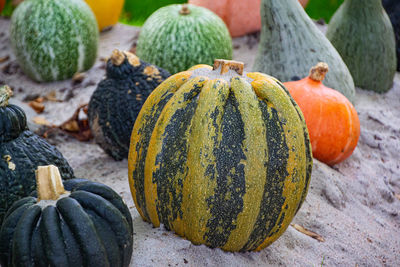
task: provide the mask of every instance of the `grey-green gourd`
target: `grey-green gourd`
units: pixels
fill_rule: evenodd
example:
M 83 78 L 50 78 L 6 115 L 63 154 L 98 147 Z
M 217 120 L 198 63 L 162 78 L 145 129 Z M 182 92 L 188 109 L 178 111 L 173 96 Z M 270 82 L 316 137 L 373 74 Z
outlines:
M 262 0 L 261 5 L 261 13 L 262 23 L 261 38 L 258 52 L 253 70 L 265 73 L 273 76 L 282 81 L 290 81 L 300 77 L 306 77 L 311 67 L 322 61 L 327 63 L 330 67 L 330 71 L 327 75 L 324 84 L 344 94 L 350 101 L 354 100 L 355 92 L 353 79 L 348 69 L 339 54 L 329 41 L 308 16 L 297 0 Z
M 337 11 L 332 18 L 327 33 L 328 38 L 336 48 L 349 68 L 353 77 L 356 86 L 367 90 L 371 90 L 380 93 L 388 91 L 392 86 L 397 63 L 395 37 L 392 25 L 389 18 L 382 5 L 381 0 L 346 0 Z

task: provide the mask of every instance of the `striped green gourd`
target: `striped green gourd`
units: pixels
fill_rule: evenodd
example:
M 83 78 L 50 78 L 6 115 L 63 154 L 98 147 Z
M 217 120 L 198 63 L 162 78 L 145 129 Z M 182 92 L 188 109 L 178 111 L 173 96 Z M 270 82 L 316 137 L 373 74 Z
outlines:
M 388 91 L 392 86 L 397 64 L 396 53 L 396 43 L 393 28 L 390 20 L 382 5 L 382 0 L 346 0 L 337 11 L 332 18 L 327 31 L 327 37 L 336 48 L 349 68 L 353 77 L 356 86 L 367 90 L 371 90 L 380 93 Z
M 62 80 L 71 78 L 75 73 L 85 71 L 92 67 L 95 61 L 97 53 L 98 37 L 98 29 L 96 19 L 89 6 L 83 0 L 24 0 L 17 8 L 14 12 L 11 19 L 10 36 L 11 44 L 15 55 L 20 66 L 24 73 L 33 79 L 40 82 Z
M 347 97 L 350 101 L 354 100 L 355 93 L 354 82 L 348 69 L 337 51 L 329 41 L 308 16 L 297 0 L 261 0 L 261 10 L 262 26 L 259 49 L 254 65 L 253 70 L 269 74 L 285 82 L 299 79 L 303 77 L 307 77 L 311 68 L 321 61 L 326 62 L 330 67 L 330 71 L 327 75 L 323 84 L 340 92 Z
M 154 90 L 145 103 L 135 123 L 132 133 L 129 157 L 129 180 L 133 199 L 142 218 L 157 227 L 161 224 L 196 244 L 204 244 L 213 248 L 218 247 L 228 251 L 241 251 L 260 250 L 273 242 L 286 230 L 305 198 L 311 176 L 312 158 L 308 132 L 302 113 L 284 86 L 277 79 L 261 73 L 242 73 L 244 64 L 231 61 L 215 60 L 214 69 L 206 65 L 200 65 L 170 77 Z
M 232 41 L 228 30 L 225 24 L 216 14 L 205 8 L 187 4 L 183 5 L 170 5 L 159 9 L 148 18 L 142 28 L 139 36 L 136 53 L 142 60 L 158 66 L 165 69 L 173 74 L 187 69 L 196 64 L 212 64 L 215 58 L 232 59 Z

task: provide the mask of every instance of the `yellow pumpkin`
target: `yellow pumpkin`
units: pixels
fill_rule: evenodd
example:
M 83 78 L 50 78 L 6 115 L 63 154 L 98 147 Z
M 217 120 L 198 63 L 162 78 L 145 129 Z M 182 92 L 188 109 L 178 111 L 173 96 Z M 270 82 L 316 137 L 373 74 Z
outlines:
M 124 0 L 112 0 L 114 1 L 106 0 L 86 0 L 87 4 L 90 6 L 96 17 L 98 24 L 100 32 L 101 31 L 108 27 L 115 25 L 118 21 L 120 15 L 124 4 Z

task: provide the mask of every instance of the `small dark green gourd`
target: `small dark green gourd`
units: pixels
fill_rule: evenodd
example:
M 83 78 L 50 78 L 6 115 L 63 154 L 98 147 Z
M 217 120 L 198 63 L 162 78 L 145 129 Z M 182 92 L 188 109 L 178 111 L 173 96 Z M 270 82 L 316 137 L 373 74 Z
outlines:
M 35 173 L 37 166 L 51 164 L 58 166 L 63 179 L 70 179 L 74 177 L 73 171 L 66 160 L 58 150 L 42 138 L 28 130 L 24 111 L 20 107 L 7 103 L 12 93 L 11 89 L 7 85 L 0 88 L 0 225 L 7 209 L 16 201 L 29 195 L 36 188 Z
M 123 52 L 115 49 L 107 63 L 107 78 L 101 81 L 93 94 L 89 103 L 88 116 L 91 129 L 96 141 L 103 149 L 108 154 L 116 160 L 122 160 L 128 156 L 131 131 L 140 110 L 147 98 L 156 87 L 168 77 L 171 75 L 168 72 L 160 68 L 142 61 L 135 55 L 129 52 Z
M 393 28 L 395 33 L 396 42 L 397 56 L 397 70 L 400 71 L 400 1 L 398 0 L 383 0 L 383 5 L 392 23 Z
M 37 197 L 27 197 L 15 202 L 7 213 L 0 231 L 0 263 L 2 267 L 52 266 L 77 267 L 81 266 L 94 267 L 128 267 L 132 254 L 133 236 L 132 219 L 128 208 L 118 194 L 107 186 L 83 179 L 71 179 L 63 183 L 57 168 L 53 166 L 40 166 L 37 171 Z
M 355 92 L 353 80 L 349 71 L 339 54 L 329 41 L 308 16 L 297 0 L 262 0 L 261 5 L 261 10 L 262 26 L 259 49 L 253 70 L 265 73 L 273 76 L 282 81 L 286 81 L 297 80 L 308 75 L 311 67 L 322 61 L 327 63 L 330 67 L 330 71 L 327 75 L 325 81 L 325 85 L 339 91 L 351 101 L 354 100 Z
M 336 48 L 349 68 L 353 77 L 356 86 L 363 89 L 383 93 L 389 90 L 392 86 L 397 64 L 394 32 L 390 20 L 383 7 L 381 0 L 346 0 L 336 12 L 332 18 L 328 27 L 327 34 L 328 38 Z

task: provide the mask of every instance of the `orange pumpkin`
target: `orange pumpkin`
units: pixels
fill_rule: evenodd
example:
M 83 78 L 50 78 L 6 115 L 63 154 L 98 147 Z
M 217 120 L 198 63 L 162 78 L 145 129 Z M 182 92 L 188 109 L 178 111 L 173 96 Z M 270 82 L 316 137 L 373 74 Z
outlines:
M 211 10 L 215 13 L 222 18 L 227 25 L 232 37 L 236 37 L 244 35 L 250 33 L 258 31 L 261 29 L 261 23 L 260 10 L 261 0 L 193 0 L 189 0 L 189 3 L 196 5 L 205 7 Z M 298 0 L 304 6 L 308 3 L 308 0 Z
M 329 165 L 333 165 L 343 161 L 351 155 L 357 145 L 360 134 L 360 122 L 356 110 L 349 100 L 339 92 L 328 87 L 324 86 L 322 82 L 328 70 L 328 65 L 325 63 L 319 63 L 311 69 L 310 75 L 302 80 L 284 83 L 292 96 L 300 107 L 304 115 L 309 132 L 313 154 L 315 158 Z

